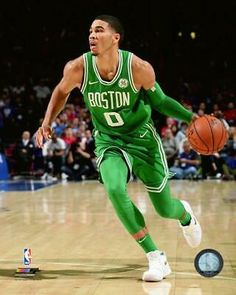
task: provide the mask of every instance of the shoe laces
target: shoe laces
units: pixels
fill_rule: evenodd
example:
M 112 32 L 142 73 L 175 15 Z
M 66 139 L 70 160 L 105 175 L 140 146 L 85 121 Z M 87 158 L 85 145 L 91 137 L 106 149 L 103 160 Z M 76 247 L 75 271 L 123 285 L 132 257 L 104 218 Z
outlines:
M 158 268 L 162 267 L 163 263 L 161 259 L 160 255 L 164 255 L 164 253 L 162 252 L 153 251 L 148 254 L 149 268 Z

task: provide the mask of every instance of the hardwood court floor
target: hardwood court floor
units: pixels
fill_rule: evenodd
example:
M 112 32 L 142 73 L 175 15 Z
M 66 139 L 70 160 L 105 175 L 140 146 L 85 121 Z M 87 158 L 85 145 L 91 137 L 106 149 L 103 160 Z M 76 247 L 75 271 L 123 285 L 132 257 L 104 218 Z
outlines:
M 176 221 L 162 219 L 155 212 L 141 183 L 130 183 L 128 187 L 129 194 L 144 215 L 151 234 L 161 250 L 166 251 L 173 272 L 168 278 L 159 283 L 145 283 L 141 281 L 142 272 L 146 270 L 147 262 L 144 253 L 123 228 L 114 213 L 111 205 L 107 198 L 102 185 L 96 182 L 72 183 L 61 183 L 36 191 L 0 192 L 0 294 L 61 295 L 139 295 L 143 294 L 156 295 L 236 295 L 236 182 L 206 181 L 202 182 L 178 181 L 171 180 L 170 184 L 175 197 L 189 201 L 203 228 L 203 240 L 201 246 L 196 249 L 189 248 Z M 213 278 L 205 278 L 199 275 L 195 270 L 193 261 L 198 252 L 205 248 L 212 248 L 218 250 L 224 258 L 224 267 L 221 273 Z M 32 267 L 39 267 L 42 271 L 33 279 L 21 279 L 13 277 L 16 268 L 22 266 L 22 256 L 23 248 L 32 248 L 33 262 Z

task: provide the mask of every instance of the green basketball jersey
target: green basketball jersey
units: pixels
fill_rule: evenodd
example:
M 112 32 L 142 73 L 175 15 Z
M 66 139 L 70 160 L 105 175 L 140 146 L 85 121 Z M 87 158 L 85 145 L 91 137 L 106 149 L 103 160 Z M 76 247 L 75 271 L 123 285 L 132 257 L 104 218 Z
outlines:
M 119 50 L 119 63 L 117 72 L 112 81 L 106 81 L 102 79 L 97 68 L 94 56 L 89 51 L 83 55 L 84 61 L 84 79 L 81 88 L 85 103 L 91 114 L 94 127 L 99 131 L 112 135 L 129 134 L 141 127 L 151 119 L 151 107 L 145 93 L 141 88 L 140 92 L 136 89 L 133 81 L 131 65 L 133 54 L 127 51 Z

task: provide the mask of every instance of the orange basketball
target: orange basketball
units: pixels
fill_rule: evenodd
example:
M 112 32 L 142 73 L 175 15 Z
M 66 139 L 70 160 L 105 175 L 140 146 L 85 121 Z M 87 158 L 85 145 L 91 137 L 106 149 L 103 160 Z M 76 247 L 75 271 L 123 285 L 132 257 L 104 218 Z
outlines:
M 189 127 L 187 134 L 188 140 L 194 150 L 199 153 L 205 155 L 210 155 L 221 150 L 227 142 L 227 132 L 225 127 L 221 120 L 211 115 L 205 115 L 192 122 Z

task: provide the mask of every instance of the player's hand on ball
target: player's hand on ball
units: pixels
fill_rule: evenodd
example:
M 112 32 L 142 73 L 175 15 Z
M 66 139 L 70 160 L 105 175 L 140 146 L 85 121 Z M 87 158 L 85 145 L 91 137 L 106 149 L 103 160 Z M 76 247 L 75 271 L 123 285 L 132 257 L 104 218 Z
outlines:
M 194 112 L 190 122 L 187 127 L 186 132 L 187 135 L 189 131 L 189 127 L 193 124 L 193 122 L 199 118 L 199 117 L 200 116 L 195 113 Z
M 199 118 L 199 115 L 195 113 L 194 113 L 191 120 L 190 124 L 195 121 L 195 120 Z
M 48 140 L 51 139 L 52 134 L 52 130 L 50 126 L 43 126 L 39 127 L 39 128 L 36 133 L 35 139 L 36 145 L 40 148 L 44 147 L 43 146 L 43 144 L 44 140 Z

